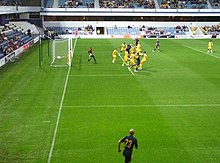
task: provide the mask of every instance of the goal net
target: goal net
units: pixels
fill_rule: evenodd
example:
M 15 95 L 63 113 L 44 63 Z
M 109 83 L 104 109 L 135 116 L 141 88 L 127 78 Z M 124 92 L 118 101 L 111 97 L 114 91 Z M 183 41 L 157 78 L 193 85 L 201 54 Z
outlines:
M 54 39 L 52 42 L 52 57 L 51 66 L 59 67 L 70 66 L 71 66 L 72 54 L 73 56 L 72 51 L 72 39 L 70 38 L 66 39 Z

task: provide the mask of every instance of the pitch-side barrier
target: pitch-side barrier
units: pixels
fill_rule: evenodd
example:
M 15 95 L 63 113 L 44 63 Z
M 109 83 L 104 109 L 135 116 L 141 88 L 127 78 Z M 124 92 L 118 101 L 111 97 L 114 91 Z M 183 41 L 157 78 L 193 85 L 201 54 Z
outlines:
M 37 37 L 33 39 L 27 43 L 17 49 L 11 53 L 4 57 L 0 59 L 0 67 L 1 67 L 7 63 L 13 60 L 15 59 L 13 58 L 19 58 L 23 52 L 27 50 L 28 49 L 37 42 L 39 41 L 39 37 Z

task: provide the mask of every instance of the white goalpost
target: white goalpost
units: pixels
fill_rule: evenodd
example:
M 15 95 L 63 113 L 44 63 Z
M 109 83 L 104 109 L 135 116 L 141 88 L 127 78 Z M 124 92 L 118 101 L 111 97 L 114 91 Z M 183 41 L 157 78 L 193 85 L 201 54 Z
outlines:
M 65 39 L 54 39 L 52 42 L 52 51 L 51 66 L 58 67 L 60 67 L 71 66 L 72 56 L 73 58 L 72 43 L 72 38 L 69 38 Z

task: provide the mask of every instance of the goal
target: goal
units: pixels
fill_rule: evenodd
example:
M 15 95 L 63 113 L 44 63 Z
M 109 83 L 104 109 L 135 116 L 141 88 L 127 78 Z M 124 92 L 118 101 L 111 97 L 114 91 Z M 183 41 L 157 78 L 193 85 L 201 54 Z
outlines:
M 51 66 L 58 67 L 60 67 L 71 66 L 71 62 L 73 54 L 72 53 L 72 39 L 70 38 L 66 38 L 68 39 L 54 39 L 52 42 L 52 53 Z

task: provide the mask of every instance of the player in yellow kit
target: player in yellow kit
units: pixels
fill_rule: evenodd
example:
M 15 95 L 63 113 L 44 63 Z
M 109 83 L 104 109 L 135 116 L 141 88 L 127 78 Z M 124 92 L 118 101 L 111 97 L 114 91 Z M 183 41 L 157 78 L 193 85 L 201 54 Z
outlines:
M 142 70 L 143 64 L 147 61 L 148 57 L 145 51 L 143 54 L 143 59 L 142 57 L 141 62 L 139 68 L 141 70 Z
M 113 57 L 112 63 L 114 63 L 116 59 L 118 54 L 119 54 L 117 50 L 118 50 L 116 47 L 112 53 L 112 57 Z
M 121 52 L 125 52 L 126 50 L 126 46 L 125 42 L 121 44 Z
M 138 54 L 142 53 L 141 43 L 139 42 L 136 49 L 136 53 L 140 53 Z
M 208 53 L 213 53 L 213 49 L 212 51 L 213 47 L 213 43 L 211 39 L 208 44 Z
M 126 51 L 125 50 L 124 59 L 122 66 L 124 66 L 124 64 L 128 65 L 129 63 L 129 53 Z
M 133 54 L 135 51 L 135 49 L 133 45 L 131 44 L 130 54 Z
M 135 64 L 136 55 L 134 51 L 131 55 L 130 53 L 130 58 L 129 67 L 128 67 L 131 72 L 131 68 L 134 68 L 135 73 L 136 71 L 136 62 Z

